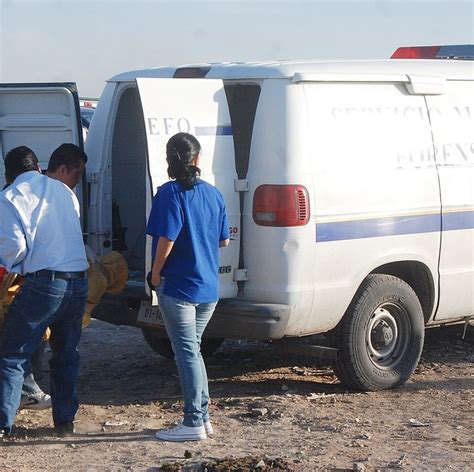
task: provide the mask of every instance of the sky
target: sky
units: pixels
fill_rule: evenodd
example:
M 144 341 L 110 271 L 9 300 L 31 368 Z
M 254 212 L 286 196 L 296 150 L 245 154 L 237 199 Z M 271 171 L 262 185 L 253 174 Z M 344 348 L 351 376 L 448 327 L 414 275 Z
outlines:
M 418 0 L 412 1 L 390 0 L 345 1 L 293 0 L 218 0 L 212 1 L 182 0 L 0 0 L 0 82 L 19 82 L 68 81 L 77 82 L 80 96 L 98 98 L 107 78 L 124 71 L 166 65 L 177 65 L 207 62 L 294 59 L 338 60 L 343 59 L 387 59 L 399 45 L 474 44 L 474 0 Z

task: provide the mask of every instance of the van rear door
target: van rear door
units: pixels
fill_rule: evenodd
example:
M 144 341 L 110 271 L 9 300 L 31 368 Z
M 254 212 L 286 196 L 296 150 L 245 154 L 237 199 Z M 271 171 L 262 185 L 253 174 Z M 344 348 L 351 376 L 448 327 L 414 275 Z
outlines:
M 230 246 L 220 252 L 219 266 L 220 298 L 229 298 L 237 296 L 237 284 L 234 280 L 234 271 L 238 268 L 239 258 L 239 246 L 240 218 L 239 193 L 234 190 L 234 182 L 237 178 L 235 167 L 234 148 L 232 128 L 224 86 L 222 80 L 196 79 L 172 79 L 138 78 L 137 83 L 143 110 L 148 148 L 148 169 L 146 213 L 149 216 L 153 197 L 159 186 L 168 181 L 166 157 L 166 144 L 170 137 L 179 132 L 187 132 L 196 136 L 202 147 L 199 166 L 204 180 L 216 186 L 222 193 L 225 201 L 232 239 Z M 148 239 L 146 251 L 146 273 L 151 269 L 151 241 Z
M 24 145 L 31 148 L 38 157 L 42 169 L 46 169 L 52 151 L 63 143 L 73 143 L 82 147 L 82 129 L 80 117 L 80 109 L 76 85 L 72 83 L 40 83 L 36 84 L 0 84 L 0 154 L 3 159 L 8 151 L 15 147 Z M 0 170 L 0 190 L 5 183 L 3 164 Z M 82 202 L 82 189 L 77 188 L 78 197 Z M 86 215 L 85 204 L 81 215 Z
M 82 143 L 82 128 L 80 124 L 80 114 L 79 103 L 75 84 L 67 83 L 55 83 L 51 84 L 0 84 L 0 153 L 3 159 L 7 152 L 13 148 L 22 145 L 30 147 L 38 157 L 42 168 L 46 169 L 52 151 L 62 143 L 67 142 L 77 144 Z M 4 180 L 4 169 L 1 165 L 0 174 L 0 184 L 3 188 Z

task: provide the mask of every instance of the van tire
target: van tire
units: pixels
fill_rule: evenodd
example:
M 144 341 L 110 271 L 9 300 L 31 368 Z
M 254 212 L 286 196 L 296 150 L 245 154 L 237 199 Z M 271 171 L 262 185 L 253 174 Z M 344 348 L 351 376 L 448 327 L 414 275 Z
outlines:
M 164 331 L 150 328 L 142 328 L 142 332 L 146 342 L 154 351 L 163 357 L 170 359 L 174 358 L 170 340 L 169 339 Z M 203 357 L 209 357 L 213 355 L 224 341 L 224 338 L 203 338 L 201 342 L 201 352 Z
M 424 319 L 421 305 L 413 289 L 404 281 L 394 276 L 382 274 L 370 274 L 361 285 L 342 320 L 331 337 L 339 349 L 337 361 L 334 366 L 335 373 L 341 382 L 352 388 L 365 391 L 373 391 L 397 387 L 407 380 L 418 364 L 422 352 L 424 339 Z

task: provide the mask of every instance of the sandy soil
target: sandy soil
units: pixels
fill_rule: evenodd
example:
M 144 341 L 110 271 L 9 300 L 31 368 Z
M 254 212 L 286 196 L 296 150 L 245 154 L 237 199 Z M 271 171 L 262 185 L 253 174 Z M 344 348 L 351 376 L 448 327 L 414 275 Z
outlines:
M 428 330 L 422 362 L 406 385 L 396 390 L 371 393 L 350 392 L 336 380 L 330 368 L 309 360 L 283 354 L 270 344 L 226 342 L 214 357 L 207 359 L 212 399 L 211 413 L 215 431 L 214 438 L 195 443 L 165 443 L 154 439 L 154 430 L 174 423 L 181 415 L 180 391 L 174 363 L 155 354 L 144 341 L 139 329 L 113 326 L 95 320 L 84 333 L 81 347 L 82 365 L 79 389 L 82 404 L 77 416 L 77 435 L 71 438 L 58 438 L 53 435 L 50 411 L 20 411 L 15 438 L 0 445 L 0 470 L 70 470 L 74 471 L 163 470 L 206 470 L 210 471 L 269 470 L 386 471 L 390 470 L 471 471 L 474 463 L 474 344 L 474 326 L 469 327 L 466 339 L 461 341 L 462 326 Z M 41 383 L 48 390 L 47 374 Z

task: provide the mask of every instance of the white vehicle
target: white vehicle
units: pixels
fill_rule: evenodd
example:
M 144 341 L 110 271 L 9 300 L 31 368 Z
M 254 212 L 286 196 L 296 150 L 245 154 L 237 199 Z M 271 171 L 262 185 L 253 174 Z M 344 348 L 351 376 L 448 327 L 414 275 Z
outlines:
M 144 232 L 155 189 L 168 179 L 164 154 L 166 141 L 179 130 L 195 134 L 204 148 L 201 160 L 202 178 L 217 186 L 225 197 L 231 229 L 231 245 L 220 253 L 220 303 L 207 331 L 211 350 L 219 344 L 218 337 L 275 340 L 327 333 L 330 347 L 320 351 L 333 353 L 337 377 L 352 387 L 371 391 L 401 385 L 415 369 L 422 351 L 425 326 L 465 321 L 474 316 L 474 64 L 459 60 L 399 60 L 346 62 L 280 62 L 208 65 L 150 69 L 124 73 L 109 80 L 99 100 L 86 144 L 88 196 L 87 241 L 99 254 L 114 248 L 123 252 L 132 271 L 125 297 L 107 300 L 93 312 L 100 319 L 142 326 L 147 340 L 159 353 L 167 346 L 155 300 L 145 291 L 144 276 L 151 266 L 149 245 Z M 57 130 L 60 122 L 64 127 L 73 113 L 58 110 L 45 120 L 57 131 L 59 141 L 73 140 L 77 133 L 72 126 L 68 138 Z M 48 148 L 26 140 L 28 133 L 3 140 L 3 150 L 24 143 L 47 156 Z M 20 123 L 27 129 L 38 123 L 0 112 L 3 128 Z M 0 90 L 0 110 L 11 90 Z

